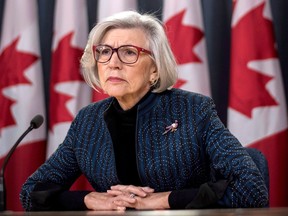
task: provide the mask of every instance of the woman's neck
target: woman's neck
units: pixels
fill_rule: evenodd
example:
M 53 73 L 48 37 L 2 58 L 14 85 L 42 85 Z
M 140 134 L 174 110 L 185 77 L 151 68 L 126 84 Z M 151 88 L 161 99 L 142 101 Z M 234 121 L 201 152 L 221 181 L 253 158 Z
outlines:
M 123 110 L 128 110 L 132 108 L 137 104 L 146 96 L 149 91 L 150 93 L 150 90 L 149 90 L 145 92 L 141 95 L 134 96 L 127 98 L 128 97 L 124 98 L 116 98 L 120 106 Z
M 129 103 L 125 102 L 123 104 L 123 100 L 121 100 L 117 98 L 116 98 L 118 102 L 118 103 L 122 110 L 126 111 L 131 109 L 141 102 L 142 101 L 146 99 L 151 92 L 149 91 L 147 92 L 142 96 L 136 99 L 138 100 L 135 100 L 135 99 L 128 102 Z

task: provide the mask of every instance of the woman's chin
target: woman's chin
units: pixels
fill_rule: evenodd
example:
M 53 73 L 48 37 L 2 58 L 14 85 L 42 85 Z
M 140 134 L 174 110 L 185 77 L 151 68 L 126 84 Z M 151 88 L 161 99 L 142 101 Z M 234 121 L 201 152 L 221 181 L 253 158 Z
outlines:
M 115 98 L 119 97 L 123 97 L 125 94 L 125 92 L 120 89 L 116 89 L 112 90 L 106 91 L 107 94 L 112 97 L 117 97 Z

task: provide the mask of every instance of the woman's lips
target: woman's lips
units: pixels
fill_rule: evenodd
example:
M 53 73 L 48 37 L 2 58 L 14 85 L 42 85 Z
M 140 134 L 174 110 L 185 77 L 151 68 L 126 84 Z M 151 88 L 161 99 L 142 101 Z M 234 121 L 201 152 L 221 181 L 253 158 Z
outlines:
M 112 82 L 121 82 L 126 81 L 124 79 L 117 77 L 108 77 L 107 81 Z

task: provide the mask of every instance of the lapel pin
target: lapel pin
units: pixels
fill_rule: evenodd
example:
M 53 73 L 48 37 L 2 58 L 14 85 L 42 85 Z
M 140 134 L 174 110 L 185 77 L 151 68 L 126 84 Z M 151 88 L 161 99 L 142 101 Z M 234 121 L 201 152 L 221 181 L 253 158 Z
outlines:
M 178 125 L 178 121 L 176 119 L 175 122 L 165 128 L 166 129 L 163 133 L 162 135 L 163 135 L 169 132 L 170 131 L 171 132 L 175 132 L 177 129 Z

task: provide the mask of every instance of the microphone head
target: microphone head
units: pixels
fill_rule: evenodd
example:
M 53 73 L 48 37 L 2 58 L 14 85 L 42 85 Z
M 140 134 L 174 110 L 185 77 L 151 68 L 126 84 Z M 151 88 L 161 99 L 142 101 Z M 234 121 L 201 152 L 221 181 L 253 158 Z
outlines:
M 30 124 L 30 128 L 31 127 L 34 129 L 39 128 L 42 124 L 44 120 L 43 116 L 41 115 L 37 115 L 31 120 Z

